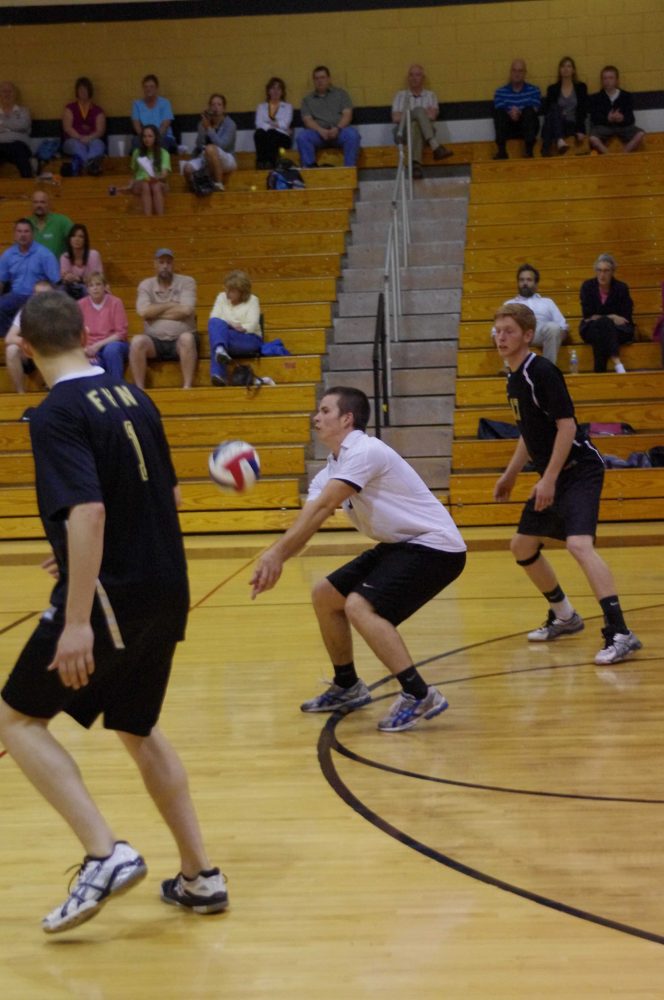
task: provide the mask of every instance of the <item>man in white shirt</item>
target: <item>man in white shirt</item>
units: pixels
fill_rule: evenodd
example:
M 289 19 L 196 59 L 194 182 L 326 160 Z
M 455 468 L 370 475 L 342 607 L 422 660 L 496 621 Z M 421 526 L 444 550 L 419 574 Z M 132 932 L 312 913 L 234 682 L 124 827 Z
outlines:
M 342 506 L 358 529 L 380 542 L 315 585 L 312 596 L 321 634 L 334 668 L 334 681 L 324 693 L 300 705 L 304 713 L 358 709 L 372 700 L 369 689 L 354 671 L 351 624 L 400 684 L 403 690 L 377 728 L 385 732 L 403 731 L 446 710 L 447 701 L 434 686 L 428 686 L 413 664 L 412 659 L 396 627 L 456 579 L 464 568 L 467 548 L 451 517 L 408 463 L 383 442 L 365 433 L 371 409 L 366 394 L 354 388 L 339 386 L 328 389 L 313 420 L 319 439 L 332 450 L 326 465 L 312 481 L 307 502 L 292 527 L 260 557 L 251 580 L 253 598 L 277 584 L 284 562 L 297 553 L 337 508 Z
M 543 356 L 556 365 L 560 346 L 567 338 L 569 331 L 568 324 L 558 307 L 552 299 L 543 297 L 537 291 L 541 273 L 533 266 L 527 263 L 520 266 L 517 272 L 517 286 L 520 293 L 502 304 L 506 305 L 514 303 L 524 305 L 531 309 L 536 316 L 537 324 L 532 344 L 541 347 Z M 495 327 L 491 336 L 495 338 Z
M 392 120 L 395 125 L 394 134 L 396 143 L 404 143 L 408 140 L 405 134 L 406 122 L 406 111 L 410 107 L 411 117 L 411 154 L 413 178 L 424 177 L 421 162 L 424 141 L 430 146 L 435 160 L 441 160 L 451 156 L 452 152 L 439 143 L 436 136 L 435 122 L 439 113 L 439 105 L 437 95 L 432 91 L 424 89 L 425 71 L 421 65 L 414 64 L 409 67 L 407 77 L 408 87 L 395 95 L 392 106 Z

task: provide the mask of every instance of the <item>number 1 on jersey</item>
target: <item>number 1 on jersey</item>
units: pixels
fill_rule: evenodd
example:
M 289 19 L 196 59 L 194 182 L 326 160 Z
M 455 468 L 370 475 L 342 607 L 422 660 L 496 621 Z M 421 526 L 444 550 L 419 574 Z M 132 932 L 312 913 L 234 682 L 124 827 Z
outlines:
M 147 469 L 139 440 L 138 439 L 135 429 L 131 421 L 126 420 L 124 424 L 125 431 L 135 451 L 137 456 L 139 472 L 143 481 L 147 482 L 149 478 Z

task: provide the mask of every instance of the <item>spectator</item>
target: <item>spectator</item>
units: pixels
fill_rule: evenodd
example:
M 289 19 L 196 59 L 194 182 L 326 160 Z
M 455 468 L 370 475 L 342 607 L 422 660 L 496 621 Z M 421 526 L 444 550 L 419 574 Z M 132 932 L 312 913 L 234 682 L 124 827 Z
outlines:
M 609 151 L 604 141 L 616 136 L 624 143 L 624 152 L 632 152 L 640 146 L 645 135 L 644 130 L 635 125 L 635 119 L 631 94 L 619 88 L 619 71 L 614 65 L 604 66 L 601 72 L 602 90 L 590 96 L 589 100 L 590 122 L 590 146 L 602 155 Z
M 115 380 L 122 380 L 129 353 L 129 347 L 127 342 L 128 322 L 124 306 L 120 298 L 109 292 L 104 274 L 97 270 L 88 275 L 86 280 L 88 295 L 79 302 L 87 336 L 85 348 L 85 353 L 92 363 L 100 364 Z
M 11 326 L 5 338 L 5 361 L 8 372 L 16 393 L 25 395 L 25 375 L 37 372 L 37 377 L 42 380 L 32 359 L 25 353 L 21 336 L 21 309 L 15 316 Z M 32 295 L 54 290 L 54 286 L 50 281 L 40 280 L 34 284 Z
M 567 136 L 575 135 L 577 141 L 581 142 L 585 138 L 588 95 L 586 84 L 577 80 L 575 61 L 570 57 L 564 57 L 558 64 L 558 81 L 548 87 L 543 109 L 545 115 L 542 131 L 542 156 L 551 156 L 551 147 L 554 142 L 560 155 L 566 153 L 569 147 L 566 141 Z
M 197 360 L 196 305 L 196 284 L 193 278 L 174 273 L 174 255 L 171 250 L 164 248 L 156 251 L 154 260 L 156 275 L 141 282 L 138 288 L 136 311 L 144 321 L 144 332 L 131 339 L 129 359 L 134 382 L 140 388 L 144 388 L 147 363 L 147 359 L 170 360 L 179 360 L 183 377 L 183 388 L 191 389 Z
M 511 65 L 509 82 L 495 91 L 494 98 L 494 120 L 497 150 L 494 159 L 503 160 L 508 158 L 506 143 L 509 138 L 520 138 L 525 141 L 525 157 L 532 157 L 534 145 L 539 131 L 539 123 L 538 114 L 541 102 L 541 94 L 539 88 L 526 82 L 527 66 L 523 59 L 515 59 Z
M 227 372 L 226 365 L 231 359 L 254 356 L 261 353 L 262 335 L 260 320 L 260 306 L 258 298 L 251 292 L 251 282 L 248 275 L 240 270 L 233 270 L 224 278 L 224 291 L 217 296 L 210 315 L 208 326 L 211 360 L 210 364 L 212 385 L 223 386 L 227 385 Z
M 256 110 L 254 139 L 256 152 L 256 169 L 274 169 L 281 149 L 290 150 L 292 143 L 292 132 L 293 106 L 286 101 L 286 85 L 281 78 L 274 76 L 267 82 L 265 89 L 266 101 L 258 105 Z
M 142 79 L 143 98 L 133 101 L 131 118 L 134 131 L 136 135 L 133 141 L 134 148 L 138 147 L 144 127 L 148 125 L 155 126 L 159 133 L 161 145 L 165 149 L 173 153 L 177 151 L 177 143 L 171 126 L 174 118 L 173 111 L 169 100 L 159 95 L 159 80 L 154 74 L 148 74 Z
M 17 93 L 13 82 L 5 81 L 0 84 L 0 163 L 11 163 L 16 167 L 21 177 L 31 178 L 33 174 L 29 141 L 31 126 L 31 117 L 28 109 L 17 104 Z
M 614 278 L 616 261 L 609 253 L 601 253 L 594 264 L 596 278 L 585 281 L 580 288 L 582 319 L 580 325 L 580 335 L 584 342 L 592 345 L 594 361 L 594 373 L 605 372 L 610 359 L 617 374 L 624 374 L 626 370 L 619 356 L 619 345 L 631 342 L 635 333 L 632 319 L 633 305 L 628 285 Z
M 84 172 L 97 177 L 102 171 L 102 161 L 106 151 L 103 139 L 106 131 L 106 117 L 102 108 L 92 102 L 94 91 L 92 83 L 88 77 L 79 77 L 75 83 L 75 101 L 66 105 L 63 113 L 62 124 L 64 137 L 62 149 L 65 154 L 74 158 L 71 167 L 74 176 Z
M 166 180 L 171 168 L 170 153 L 162 147 L 159 129 L 152 125 L 147 125 L 142 130 L 139 148 L 134 149 L 131 159 L 131 167 L 134 179 L 131 185 L 132 192 L 140 199 L 144 215 L 164 215 L 165 197 L 167 190 Z
M 542 353 L 552 364 L 557 364 L 558 351 L 562 342 L 567 338 L 569 327 L 563 315 L 553 300 L 541 296 L 538 291 L 540 272 L 527 262 L 519 267 L 516 275 L 519 294 L 503 303 L 503 307 L 513 303 L 521 304 L 529 307 L 535 315 L 537 320 L 535 333 L 531 343 L 542 348 Z M 495 339 L 495 326 L 491 333 Z
M 55 284 L 59 283 L 60 275 L 57 261 L 51 252 L 35 241 L 31 219 L 21 218 L 15 224 L 14 231 L 15 243 L 0 255 L 0 338 L 5 336 L 17 312 L 24 304 L 32 293 L 35 285 L 38 281 L 45 279 Z M 11 291 L 4 291 L 9 283 L 11 287 Z
M 296 140 L 302 167 L 309 168 L 316 166 L 316 152 L 320 147 L 342 147 L 344 156 L 344 165 L 351 167 L 356 166 L 361 142 L 359 132 L 350 124 L 352 119 L 352 100 L 346 91 L 331 84 L 329 68 L 322 65 L 316 67 L 313 72 L 314 90 L 302 99 L 301 116 L 304 127 L 298 134 Z
M 72 221 L 68 216 L 51 211 L 49 195 L 43 191 L 35 191 L 32 196 L 33 215 L 29 218 L 34 231 L 34 240 L 52 252 L 57 262 L 67 247 L 67 238 L 73 225 Z
M 194 156 L 185 167 L 185 174 L 189 179 L 194 172 L 206 167 L 216 189 L 224 191 L 224 181 L 230 173 L 237 169 L 237 163 L 232 153 L 235 147 L 236 135 L 236 125 L 226 114 L 226 99 L 223 95 L 215 93 L 209 97 L 208 107 L 202 114 L 198 129 Z
M 64 289 L 73 299 L 80 299 L 87 295 L 86 279 L 94 272 L 102 272 L 102 262 L 99 252 L 90 248 L 90 242 L 87 227 L 82 224 L 73 224 L 67 238 L 67 248 L 60 258 L 60 272 Z
M 436 136 L 435 122 L 439 113 L 439 105 L 437 95 L 432 91 L 424 89 L 425 72 L 421 65 L 414 64 L 409 67 L 407 77 L 408 87 L 395 95 L 392 106 L 392 120 L 395 125 L 394 134 L 396 143 L 404 143 L 408 140 L 405 133 L 406 123 L 406 111 L 410 107 L 411 119 L 411 143 L 412 177 L 417 178 L 423 177 L 422 162 L 423 143 L 426 142 L 432 150 L 434 160 L 441 160 L 453 154 L 439 143 Z

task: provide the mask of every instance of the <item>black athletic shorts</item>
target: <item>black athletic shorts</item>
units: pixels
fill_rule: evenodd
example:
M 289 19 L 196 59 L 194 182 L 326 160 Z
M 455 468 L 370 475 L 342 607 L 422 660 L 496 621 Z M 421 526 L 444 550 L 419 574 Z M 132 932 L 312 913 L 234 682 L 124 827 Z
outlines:
M 465 566 L 466 552 L 446 552 L 413 543 L 380 543 L 329 575 L 326 579 L 345 597 L 355 591 L 372 604 L 376 613 L 396 626 L 409 617 L 458 577 Z
M 178 338 L 170 340 L 165 340 L 154 337 L 148 334 L 153 344 L 156 355 L 156 360 L 163 361 L 177 361 L 179 357 L 177 350 L 177 346 Z M 200 354 L 200 339 L 198 333 L 194 333 L 197 354 Z
M 580 535 L 595 536 L 599 512 L 599 507 L 604 475 L 604 466 L 598 462 L 579 462 L 562 471 L 557 481 L 553 505 L 540 512 L 534 511 L 534 501 L 529 499 L 523 509 L 518 528 L 519 534 L 554 538 L 565 541 L 569 535 Z
M 62 710 L 88 729 L 101 714 L 106 728 L 126 732 L 139 736 L 148 736 L 158 720 L 169 677 L 172 660 L 177 642 L 164 619 L 151 616 L 124 626 L 122 632 L 125 649 L 116 649 L 111 639 L 105 619 L 95 605 L 92 620 L 95 637 L 93 654 L 96 667 L 87 686 L 76 691 L 63 685 L 57 672 L 46 669 L 53 659 L 63 625 L 62 610 L 57 611 L 53 621 L 41 620 L 20 655 L 1 693 L 3 699 L 15 710 L 33 718 L 51 719 Z

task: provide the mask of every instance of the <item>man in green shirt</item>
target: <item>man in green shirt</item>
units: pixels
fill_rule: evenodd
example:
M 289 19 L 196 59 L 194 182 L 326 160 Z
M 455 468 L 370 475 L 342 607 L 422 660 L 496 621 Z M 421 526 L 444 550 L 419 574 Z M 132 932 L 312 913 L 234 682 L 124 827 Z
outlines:
M 67 248 L 66 239 L 74 223 L 68 216 L 50 211 L 50 202 L 48 194 L 43 191 L 35 191 L 32 196 L 33 213 L 30 218 L 34 232 L 34 241 L 52 251 L 59 263 L 60 256 Z
M 321 65 L 313 70 L 314 91 L 304 97 L 301 106 L 301 117 L 304 128 L 297 135 L 297 145 L 300 157 L 301 166 L 307 168 L 316 166 L 316 154 L 318 149 L 324 146 L 342 147 L 345 166 L 356 166 L 358 157 L 361 139 L 358 131 L 350 125 L 352 118 L 352 101 L 346 91 L 331 84 L 329 68 Z

